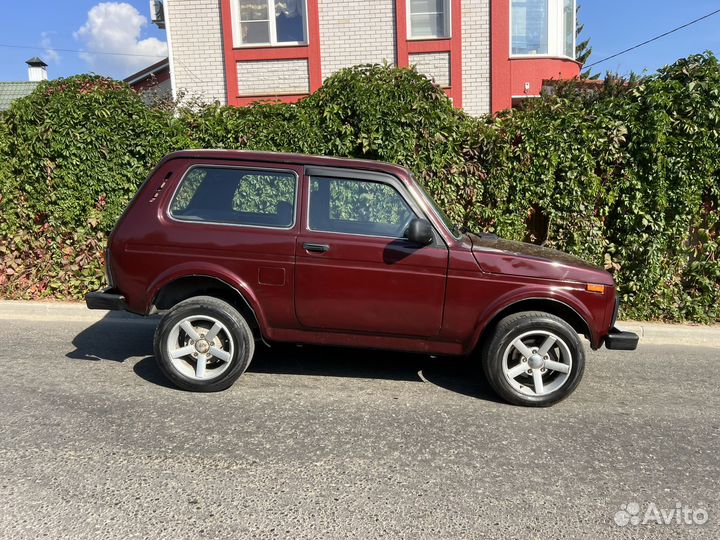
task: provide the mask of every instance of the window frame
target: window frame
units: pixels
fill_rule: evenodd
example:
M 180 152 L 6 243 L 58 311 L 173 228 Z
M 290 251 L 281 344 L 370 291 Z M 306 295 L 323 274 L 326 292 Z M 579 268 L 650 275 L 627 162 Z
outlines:
M 559 8 L 559 14 L 561 22 L 561 29 L 559 37 L 559 45 L 564 57 L 576 60 L 577 40 L 577 0 L 572 0 L 572 15 L 573 27 L 572 56 L 567 56 L 565 53 L 565 37 L 566 37 L 564 25 L 565 24 L 564 9 L 565 0 L 558 0 Z
M 427 191 L 415 178 L 411 173 L 411 176 L 416 184 L 415 188 L 422 194 L 424 204 L 427 206 L 427 210 L 440 222 L 446 231 L 455 241 L 459 241 L 462 239 L 463 233 L 455 224 L 449 223 L 449 218 Z M 458 235 L 456 236 L 453 232 L 453 228 L 457 229 Z M 432 220 L 428 220 L 432 224 Z M 424 217 L 427 219 L 427 215 Z
M 513 0 L 509 1 L 509 44 L 510 58 L 526 59 L 539 58 L 553 58 L 568 59 L 574 61 L 576 60 L 575 53 L 577 42 L 577 34 L 576 30 L 577 22 L 577 0 L 572 0 L 573 6 L 573 56 L 567 56 L 565 53 L 564 10 L 565 0 L 545 0 L 547 7 L 547 30 L 548 34 L 547 38 L 548 50 L 546 53 L 513 53 Z
M 303 18 L 303 30 L 304 40 L 291 42 L 277 42 L 277 28 L 275 24 L 269 24 L 277 19 L 275 12 L 275 0 L 263 0 L 266 2 L 268 11 L 268 28 L 270 41 L 262 43 L 242 43 L 242 37 L 240 11 L 240 0 L 230 0 L 230 6 L 232 33 L 233 48 L 239 49 L 254 48 L 281 47 L 287 47 L 308 46 L 310 41 L 309 34 L 308 13 L 307 0 L 296 0 L 301 3 Z
M 316 233 L 369 238 L 375 238 L 395 240 L 408 240 L 402 236 L 394 236 L 353 233 L 315 229 L 310 228 L 310 215 L 312 192 L 312 179 L 317 178 L 332 180 L 341 180 L 368 182 L 386 185 L 395 190 L 414 214 L 416 218 L 427 219 L 426 215 L 410 194 L 406 192 L 402 183 L 382 174 L 375 174 L 364 171 L 358 171 L 338 170 L 314 167 L 306 172 L 307 181 L 304 226 L 308 233 Z M 432 246 L 437 243 L 437 232 L 432 221 L 428 220 L 432 224 L 434 240 Z
M 166 217 L 172 221 L 185 224 L 197 225 L 201 226 L 206 225 L 260 229 L 265 229 L 278 231 L 285 230 L 291 230 L 296 227 L 297 223 L 298 198 L 300 193 L 299 189 L 300 177 L 297 171 L 290 169 L 250 166 L 194 163 L 186 169 L 175 186 L 171 196 L 167 200 L 164 207 Z M 285 226 L 258 225 L 238 223 L 230 223 L 222 221 L 202 221 L 182 219 L 174 216 L 171 210 L 172 205 L 179 190 L 188 175 L 194 170 L 200 168 L 207 169 L 211 168 L 220 169 L 229 169 L 291 174 L 294 178 L 295 184 L 293 208 L 291 225 Z
M 441 36 L 419 36 L 417 37 L 413 35 L 412 18 L 412 0 L 406 0 L 406 15 L 407 41 L 420 41 L 439 40 L 452 39 L 452 0 L 443 0 L 445 11 L 445 34 Z M 421 12 L 424 13 L 431 13 L 429 12 Z

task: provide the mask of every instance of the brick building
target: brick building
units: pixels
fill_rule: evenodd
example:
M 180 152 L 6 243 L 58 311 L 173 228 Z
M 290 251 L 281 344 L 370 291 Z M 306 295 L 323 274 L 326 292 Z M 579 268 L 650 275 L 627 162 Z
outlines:
M 139 93 L 148 104 L 158 103 L 173 96 L 170 79 L 170 75 L 169 60 L 166 58 L 138 72 L 131 75 L 124 79 L 135 91 Z
M 206 100 L 241 106 L 259 99 L 297 100 L 320 87 L 323 80 L 342 68 L 363 63 L 389 62 L 401 66 L 414 65 L 444 88 L 456 106 L 476 115 L 509 108 L 517 100 L 539 95 L 544 80 L 572 78 L 579 74 L 580 66 L 574 59 L 575 39 L 575 0 L 153 0 L 153 21 L 167 29 L 172 90 L 175 96 L 179 90 Z

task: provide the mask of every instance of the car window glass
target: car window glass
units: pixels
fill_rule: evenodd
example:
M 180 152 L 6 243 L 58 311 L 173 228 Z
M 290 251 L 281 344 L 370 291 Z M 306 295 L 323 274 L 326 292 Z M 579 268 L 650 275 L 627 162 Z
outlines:
M 416 216 L 403 198 L 391 185 L 377 182 L 349 179 L 316 177 L 311 179 L 310 194 L 309 227 L 313 230 L 375 236 L 402 237 L 410 221 Z
M 293 224 L 295 211 L 296 177 L 294 173 L 223 167 L 195 167 L 186 174 L 177 190 L 170 207 L 170 212 L 173 217 L 179 220 L 288 228 Z

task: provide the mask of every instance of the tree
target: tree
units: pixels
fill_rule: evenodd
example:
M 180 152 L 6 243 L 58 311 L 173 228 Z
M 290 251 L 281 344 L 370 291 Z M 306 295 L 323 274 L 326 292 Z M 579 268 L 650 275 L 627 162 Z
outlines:
M 576 9 L 576 35 L 578 39 L 576 46 L 575 56 L 577 61 L 584 65 L 587 63 L 592 54 L 592 49 L 589 38 L 579 41 L 580 36 L 584 29 L 584 24 L 580 22 L 579 14 L 580 10 L 580 5 L 578 5 Z M 589 68 L 581 73 L 581 78 L 595 80 L 599 79 L 599 74 L 593 74 Z

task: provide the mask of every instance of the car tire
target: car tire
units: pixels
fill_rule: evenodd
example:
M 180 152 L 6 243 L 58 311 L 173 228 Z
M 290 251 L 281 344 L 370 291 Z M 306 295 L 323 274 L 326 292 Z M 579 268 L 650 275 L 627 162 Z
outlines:
M 253 334 L 246 320 L 233 306 L 217 298 L 206 296 L 197 296 L 178 303 L 163 316 L 155 332 L 154 341 L 155 356 L 161 371 L 176 386 L 185 390 L 200 392 L 213 392 L 227 389 L 245 372 L 252 358 L 255 344 Z
M 585 364 L 584 349 L 576 331 L 564 320 L 552 314 L 532 311 L 512 314 L 499 321 L 490 339 L 485 342 L 482 353 L 483 370 L 490 385 L 499 396 L 510 403 L 523 406 L 542 407 L 554 404 L 569 396 L 581 381 Z

